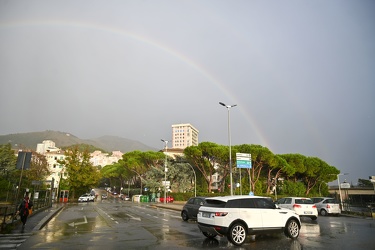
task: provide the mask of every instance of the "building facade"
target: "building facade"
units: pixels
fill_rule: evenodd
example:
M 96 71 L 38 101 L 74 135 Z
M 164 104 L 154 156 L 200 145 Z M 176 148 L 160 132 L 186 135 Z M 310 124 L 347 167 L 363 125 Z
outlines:
M 186 147 L 193 146 L 197 146 L 199 143 L 198 137 L 199 131 L 192 125 L 188 123 L 186 124 L 176 124 L 172 125 L 172 148 L 175 149 L 185 149 Z

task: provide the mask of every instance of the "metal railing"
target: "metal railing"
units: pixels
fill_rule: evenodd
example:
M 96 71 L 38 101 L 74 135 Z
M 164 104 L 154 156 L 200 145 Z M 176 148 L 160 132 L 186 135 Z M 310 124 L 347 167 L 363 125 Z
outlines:
M 16 216 L 19 204 L 15 205 L 14 204 L 12 204 L 7 205 L 0 205 L 0 209 L 1 229 L 1 233 L 2 233 L 8 229 L 6 228 L 12 227 L 15 225 L 14 224 L 19 222 L 20 220 L 19 216 Z M 48 196 L 47 198 L 34 200 L 33 203 L 33 208 L 32 206 L 33 213 L 29 216 L 33 216 L 33 214 L 40 212 L 38 211 L 43 211 L 44 209 L 49 208 L 52 206 L 52 202 L 50 198 Z

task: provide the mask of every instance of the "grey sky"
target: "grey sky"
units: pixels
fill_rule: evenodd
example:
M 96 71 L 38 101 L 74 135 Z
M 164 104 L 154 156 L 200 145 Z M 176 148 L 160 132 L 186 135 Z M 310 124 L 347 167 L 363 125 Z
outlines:
M 84 139 L 113 135 L 140 141 L 150 146 L 162 148 L 163 144 L 159 139 L 171 139 L 171 124 L 191 122 L 200 132 L 200 141 L 209 141 L 228 145 L 227 122 L 227 110 L 219 102 L 239 105 L 230 111 L 232 145 L 245 144 L 258 144 L 269 147 L 274 153 L 300 153 L 307 156 L 317 156 L 349 176 L 341 177 L 356 184 L 358 178 L 367 178 L 375 173 L 373 158 L 375 145 L 375 1 L 228 1 L 171 1 L 15 1 L 1 0 L 0 5 L 0 134 L 54 130 L 68 132 Z

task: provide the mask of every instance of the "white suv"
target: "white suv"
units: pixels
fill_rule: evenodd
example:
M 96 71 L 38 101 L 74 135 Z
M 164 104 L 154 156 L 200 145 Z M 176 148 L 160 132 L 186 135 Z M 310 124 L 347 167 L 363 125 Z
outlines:
M 294 239 L 298 237 L 301 225 L 300 218 L 294 211 L 278 208 L 269 198 L 254 196 L 244 196 L 226 196 L 206 198 L 206 204 L 200 207 L 197 217 L 198 226 L 201 231 L 206 237 L 211 238 L 218 236 L 226 236 L 232 244 L 239 246 L 243 244 L 248 234 L 254 235 L 276 231 L 283 231 L 286 236 Z

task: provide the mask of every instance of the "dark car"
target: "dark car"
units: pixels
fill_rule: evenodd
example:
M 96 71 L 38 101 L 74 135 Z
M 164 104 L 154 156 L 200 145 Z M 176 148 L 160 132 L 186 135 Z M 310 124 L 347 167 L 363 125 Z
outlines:
M 201 206 L 206 204 L 206 197 L 192 197 L 194 198 L 190 198 L 184 206 L 181 212 L 181 216 L 184 221 L 186 221 L 190 219 L 196 219 L 197 217 L 198 211 Z

